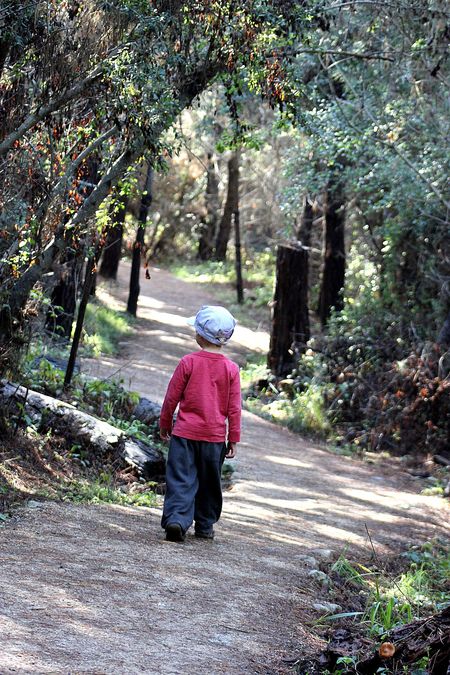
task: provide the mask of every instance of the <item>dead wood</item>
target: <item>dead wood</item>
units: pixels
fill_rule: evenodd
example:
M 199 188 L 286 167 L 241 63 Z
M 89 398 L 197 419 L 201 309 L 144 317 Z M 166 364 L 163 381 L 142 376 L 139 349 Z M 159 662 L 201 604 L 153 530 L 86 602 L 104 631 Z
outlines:
M 413 664 L 425 656 L 429 658 L 428 672 L 432 675 L 446 675 L 450 660 L 450 606 L 440 612 L 425 619 L 415 621 L 392 630 L 385 638 L 395 646 L 395 652 L 392 658 L 382 658 L 378 650 L 375 654 L 357 664 L 357 672 L 363 675 L 373 675 L 380 667 L 384 666 L 392 669 L 392 672 L 403 672 L 402 668 Z
M 115 456 L 123 458 L 126 462 L 135 466 L 144 477 L 148 479 L 164 474 L 164 459 L 159 449 L 136 439 L 126 437 L 123 431 L 106 422 L 78 409 L 70 404 L 43 394 L 9 382 L 1 382 L 0 387 L 0 407 L 22 417 L 26 414 L 31 421 L 42 431 L 50 430 L 67 438 L 70 442 L 79 443 L 85 447 L 89 447 L 99 458 Z

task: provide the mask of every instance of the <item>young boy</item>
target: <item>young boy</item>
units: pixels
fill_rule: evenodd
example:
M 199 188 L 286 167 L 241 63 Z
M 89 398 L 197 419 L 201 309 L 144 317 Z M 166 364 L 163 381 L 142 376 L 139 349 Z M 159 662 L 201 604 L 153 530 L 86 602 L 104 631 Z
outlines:
M 202 350 L 185 355 L 179 363 L 169 383 L 160 416 L 160 435 L 163 440 L 170 441 L 166 472 L 166 492 L 161 526 L 166 530 L 166 540 L 179 542 L 184 541 L 186 532 L 195 519 L 195 536 L 204 539 L 214 539 L 213 524 L 219 520 L 222 507 L 221 468 L 225 457 L 232 458 L 236 456 L 236 446 L 240 439 L 241 398 L 239 367 L 222 354 L 221 349 L 232 336 L 236 323 L 235 319 L 225 308 L 218 306 L 203 306 L 197 314 L 187 321 L 196 329 L 196 341 Z M 179 403 L 179 412 L 172 430 L 173 414 Z M 228 444 L 226 442 L 228 421 Z

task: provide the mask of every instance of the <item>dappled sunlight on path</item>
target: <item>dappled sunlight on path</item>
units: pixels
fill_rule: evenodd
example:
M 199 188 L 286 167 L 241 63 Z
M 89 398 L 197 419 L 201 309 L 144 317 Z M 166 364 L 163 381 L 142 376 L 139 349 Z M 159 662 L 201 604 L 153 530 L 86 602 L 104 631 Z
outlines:
M 125 385 L 142 393 L 157 402 L 162 402 L 168 380 L 179 360 L 186 353 L 197 350 L 192 327 L 186 324 L 187 318 L 195 314 L 202 304 L 220 304 L 211 295 L 207 286 L 187 283 L 176 278 L 165 269 L 152 268 L 150 280 L 141 279 L 141 293 L 139 298 L 138 319 L 135 330 L 124 342 L 120 361 L 114 358 L 84 359 L 83 371 L 88 374 L 104 377 L 112 375 L 123 378 Z M 240 363 L 244 363 L 249 352 L 262 353 L 268 351 L 269 335 L 262 331 L 254 331 L 238 323 L 232 341 L 225 349 L 226 355 Z M 117 283 L 102 284 L 98 291 L 99 299 L 123 311 L 126 307 L 128 288 L 129 265 L 125 263 L 121 266 Z
M 224 511 L 214 543 L 197 540 L 189 533 L 185 545 L 165 543 L 160 525 L 160 509 L 46 504 L 42 508 L 28 509 L 17 522 L 0 531 L 0 603 L 2 639 L 0 673 L 73 673 L 214 675 L 271 674 L 288 672 L 280 658 L 300 651 L 305 654 L 319 643 L 311 627 L 318 616 L 311 604 L 327 593 L 309 575 L 311 568 L 306 558 L 335 557 L 343 551 L 359 560 L 368 560 L 372 544 L 378 554 L 398 552 L 410 543 L 423 541 L 446 531 L 444 504 L 439 498 L 418 496 L 413 479 L 380 463 L 376 467 L 332 454 L 314 443 L 246 412 L 243 417 L 243 439 L 238 451 L 234 488 L 224 493 Z M 143 281 L 137 330 L 127 339 L 121 357 L 83 361 L 83 371 L 105 377 L 119 373 L 126 385 L 161 403 L 171 373 L 182 355 L 195 349 L 192 330 L 184 321 L 202 304 L 214 302 L 199 286 L 179 281 L 163 270 L 156 270 L 149 282 Z M 265 350 L 269 336 L 239 326 L 227 354 L 242 363 L 249 351 Z M 102 293 L 105 300 L 123 308 L 127 290 L 127 268 L 123 267 L 119 284 Z

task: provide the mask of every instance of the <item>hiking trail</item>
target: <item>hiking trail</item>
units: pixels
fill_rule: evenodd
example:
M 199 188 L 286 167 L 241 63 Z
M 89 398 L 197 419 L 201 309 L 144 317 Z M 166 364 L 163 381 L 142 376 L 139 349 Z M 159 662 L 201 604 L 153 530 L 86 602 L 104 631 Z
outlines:
M 320 643 L 307 626 L 321 615 L 311 604 L 330 598 L 310 576 L 312 556 L 319 562 L 350 548 L 352 555 L 367 559 L 370 548 L 367 529 L 378 554 L 388 554 L 445 533 L 445 503 L 440 498 L 417 495 L 417 482 L 390 463 L 373 465 L 334 455 L 318 445 L 244 411 L 242 441 L 239 445 L 233 488 L 224 494 L 224 508 L 214 542 L 197 540 L 189 533 L 184 544 L 165 543 L 160 523 L 161 510 L 111 505 L 79 505 L 48 502 L 34 508 L 26 508 L 0 531 L 0 673 L 112 675 L 157 674 L 169 675 L 270 674 L 290 672 L 282 659 L 311 652 Z M 151 269 L 151 280 L 142 279 L 138 321 L 132 335 L 126 337 L 119 357 L 83 361 L 82 372 L 103 377 L 114 373 L 124 379 L 124 385 L 161 404 L 170 376 L 182 355 L 197 348 L 186 319 L 205 303 L 221 304 L 202 285 L 180 281 L 163 269 Z M 239 325 L 225 353 L 242 364 L 249 352 L 267 349 L 268 334 Z M 122 263 L 118 285 L 105 285 L 99 296 L 123 309 L 128 287 L 128 265 Z

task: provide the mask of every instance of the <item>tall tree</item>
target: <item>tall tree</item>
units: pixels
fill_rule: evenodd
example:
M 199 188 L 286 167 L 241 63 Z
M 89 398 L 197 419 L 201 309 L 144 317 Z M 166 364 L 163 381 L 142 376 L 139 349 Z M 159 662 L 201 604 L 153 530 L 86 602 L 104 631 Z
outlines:
M 346 205 L 342 180 L 338 177 L 333 177 L 328 184 L 326 192 L 324 214 L 324 227 L 325 231 L 324 242 L 324 258 L 318 312 L 322 326 L 325 326 L 333 308 L 340 311 L 343 306 L 343 292 L 345 277 L 346 258 L 345 249 L 345 213 Z
M 147 168 L 145 182 L 141 200 L 136 237 L 133 247 L 130 280 L 129 293 L 127 305 L 127 310 L 132 316 L 136 316 L 137 311 L 138 299 L 140 292 L 140 285 L 139 281 L 140 275 L 141 262 L 144 252 L 146 227 L 148 214 L 152 199 L 153 166 L 149 163 Z
M 209 152 L 207 158 L 205 203 L 206 209 L 206 215 L 201 227 L 198 248 L 198 256 L 200 260 L 209 260 L 212 258 L 217 231 L 219 208 L 219 179 L 216 168 L 215 156 Z
M 105 241 L 99 270 L 99 274 L 106 279 L 116 279 L 122 252 L 122 243 L 124 231 L 124 225 L 128 200 L 127 194 L 121 194 L 111 207 L 110 214 L 111 223 L 107 229 Z
M 272 373 L 279 377 L 284 377 L 292 371 L 300 355 L 306 350 L 306 344 L 310 337 L 310 332 L 308 306 L 308 257 L 307 252 L 299 243 L 288 245 L 280 245 L 277 252 L 276 273 L 276 282 L 272 310 L 272 320 L 270 344 L 268 356 L 268 366 Z
M 219 229 L 217 235 L 214 258 L 219 261 L 225 261 L 228 244 L 231 233 L 233 213 L 237 211 L 239 207 L 239 174 L 240 150 L 234 150 L 231 155 L 228 161 L 228 181 L 227 194 L 222 217 L 219 225 Z

